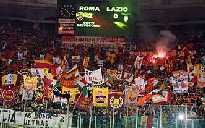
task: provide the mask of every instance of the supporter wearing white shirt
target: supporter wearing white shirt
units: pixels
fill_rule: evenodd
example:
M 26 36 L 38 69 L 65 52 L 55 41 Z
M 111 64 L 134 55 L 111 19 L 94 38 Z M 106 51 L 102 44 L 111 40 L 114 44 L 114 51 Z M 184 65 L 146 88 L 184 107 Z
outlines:
M 53 59 L 53 64 L 60 64 L 61 62 L 60 57 L 58 56 L 54 56 Z
M 135 68 L 139 69 L 137 70 L 141 69 L 141 68 L 143 57 L 137 56 L 134 63 Z
M 18 51 L 17 54 L 18 60 L 22 60 L 23 58 L 23 52 Z

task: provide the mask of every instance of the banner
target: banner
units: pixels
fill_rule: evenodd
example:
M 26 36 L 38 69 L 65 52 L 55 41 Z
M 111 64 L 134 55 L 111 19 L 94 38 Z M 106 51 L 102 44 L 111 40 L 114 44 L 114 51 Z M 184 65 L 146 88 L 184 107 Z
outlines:
M 2 87 L 4 88 L 0 88 L 0 101 L 5 104 L 14 104 L 16 101 L 17 88 L 13 87 Z
M 57 128 L 62 127 L 65 122 L 66 115 L 64 114 L 59 114 L 43 113 L 27 112 L 25 112 L 24 125 L 28 127 L 36 127 L 47 128 L 45 127 L 53 128 Z
M 92 97 L 86 97 L 81 94 L 78 98 L 76 102 L 76 107 L 82 110 L 89 112 L 91 107 L 92 107 Z
M 110 92 L 109 95 L 109 106 L 112 108 L 116 108 L 114 109 L 122 107 L 124 103 L 124 94 L 121 92 Z
M 62 128 L 66 128 L 66 121 L 65 123 L 66 116 L 65 114 L 61 114 L 45 113 L 26 112 L 15 111 L 10 109 L 0 109 L 0 124 L 3 123 L 19 125 L 23 125 L 27 127 L 44 128 L 57 128 L 61 127 Z
M 189 76 L 188 72 L 187 72 L 180 70 L 178 71 L 173 72 L 173 76 L 171 78 L 171 83 L 173 86 L 173 92 L 178 93 L 188 93 L 188 89 L 189 83 L 188 78 L 189 78 L 188 74 Z
M 54 95 L 53 100 L 54 104 L 56 102 L 67 104 L 68 104 L 68 102 L 67 98 L 59 96 Z
M 48 64 L 53 65 L 50 61 L 46 60 L 35 60 L 35 64 L 36 63 Z
M 67 79 L 63 78 L 61 78 L 60 81 L 61 86 L 67 88 L 74 88 L 75 87 L 74 82 L 74 80 Z
M 126 104 L 134 104 L 138 101 L 137 100 L 139 94 L 139 90 L 137 86 L 132 86 L 127 88 L 126 87 L 125 94 L 125 100 Z
M 113 84 L 115 79 L 119 79 L 117 78 L 121 79 L 123 77 L 119 75 L 118 76 L 118 71 L 114 69 L 107 69 L 106 72 L 106 79 L 108 83 Z
M 95 82 L 101 83 L 105 81 L 104 80 L 102 76 L 102 74 L 101 67 L 100 69 L 94 70 L 92 73 L 93 80 L 92 78 L 92 80 L 94 83 L 95 85 Z
M 13 124 L 17 124 L 18 126 L 18 124 L 23 125 L 24 123 L 24 113 L 22 112 L 17 112 L 13 110 L 9 109 L 0 109 L 0 124 L 3 123 Z
M 140 94 L 144 94 L 145 90 L 145 85 L 148 83 L 145 81 L 146 80 L 140 77 L 138 77 L 134 79 L 135 84 L 134 82 L 135 86 L 137 86 L 138 89 L 136 90 L 138 90 Z
M 93 90 L 93 105 L 97 107 L 107 107 L 108 105 L 108 95 L 109 91 L 108 88 L 98 88 L 94 87 Z
M 86 36 L 63 36 L 62 41 L 62 43 L 64 47 L 68 47 L 70 43 L 71 44 L 93 44 L 104 45 L 108 44 L 106 45 L 111 45 L 115 44 L 117 45 L 121 45 L 125 44 L 125 38 L 119 37 L 102 37 Z
M 92 71 L 85 69 L 85 73 L 84 77 L 87 82 L 92 84 L 95 85 L 100 85 L 104 83 L 104 80 L 102 76 L 101 68 L 93 71 Z
M 77 92 L 78 94 L 79 92 L 78 88 L 67 88 L 63 86 L 62 87 L 62 94 L 66 94 L 67 92 L 71 95 L 70 96 L 69 102 L 71 103 L 74 103 Z
M 25 75 L 23 75 L 24 85 L 25 88 L 32 89 L 34 90 L 36 88 L 37 84 L 37 77 L 32 77 Z
M 118 71 L 114 69 L 107 69 L 106 72 L 106 74 L 113 78 L 117 78 L 117 75 Z
M 15 74 L 6 74 L 8 75 L 4 75 L 2 78 L 2 85 L 15 85 L 17 80 L 17 75 Z

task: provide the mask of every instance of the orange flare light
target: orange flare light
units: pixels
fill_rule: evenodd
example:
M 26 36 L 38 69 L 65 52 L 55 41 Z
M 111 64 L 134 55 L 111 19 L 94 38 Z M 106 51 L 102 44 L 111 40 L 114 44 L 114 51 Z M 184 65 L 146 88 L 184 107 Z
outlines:
M 157 48 L 157 54 L 154 55 L 154 58 L 162 58 L 166 57 L 166 50 L 163 48 Z

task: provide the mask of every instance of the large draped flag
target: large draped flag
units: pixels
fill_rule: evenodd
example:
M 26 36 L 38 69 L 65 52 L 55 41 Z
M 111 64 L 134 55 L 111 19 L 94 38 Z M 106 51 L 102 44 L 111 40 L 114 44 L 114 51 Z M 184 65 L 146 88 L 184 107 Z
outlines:
M 62 87 L 70 88 L 74 88 L 75 87 L 74 82 L 74 80 L 67 79 L 62 77 L 60 80 L 60 85 L 61 83 Z
M 142 106 L 146 103 L 146 102 L 151 100 L 152 102 L 158 104 L 156 103 L 168 102 L 169 98 L 170 100 L 171 94 L 171 90 L 169 89 L 165 91 L 165 90 L 156 89 L 147 94 L 139 98 L 138 97 L 137 105 Z
M 193 72 L 195 76 L 199 77 L 200 72 L 201 68 L 199 67 L 202 65 L 198 64 L 196 64 L 195 63 Z
M 4 75 L 2 78 L 2 85 L 15 85 L 17 81 L 17 75 L 15 74 L 6 74 L 8 75 Z
M 108 88 L 98 88 L 94 87 L 93 90 L 93 105 L 97 107 L 107 107 L 108 105 L 108 95 L 109 91 Z

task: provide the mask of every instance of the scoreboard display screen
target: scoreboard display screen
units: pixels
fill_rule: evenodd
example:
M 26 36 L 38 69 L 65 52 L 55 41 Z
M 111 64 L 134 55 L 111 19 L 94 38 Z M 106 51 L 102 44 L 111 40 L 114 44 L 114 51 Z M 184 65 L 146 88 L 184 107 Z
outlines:
M 73 19 L 75 20 L 74 27 L 74 33 L 72 34 L 79 36 L 127 36 L 131 33 L 134 28 L 135 18 L 134 10 L 135 6 L 133 2 L 131 2 L 135 0 L 59 0 L 58 2 L 58 6 L 59 10 L 58 17 L 61 19 Z

